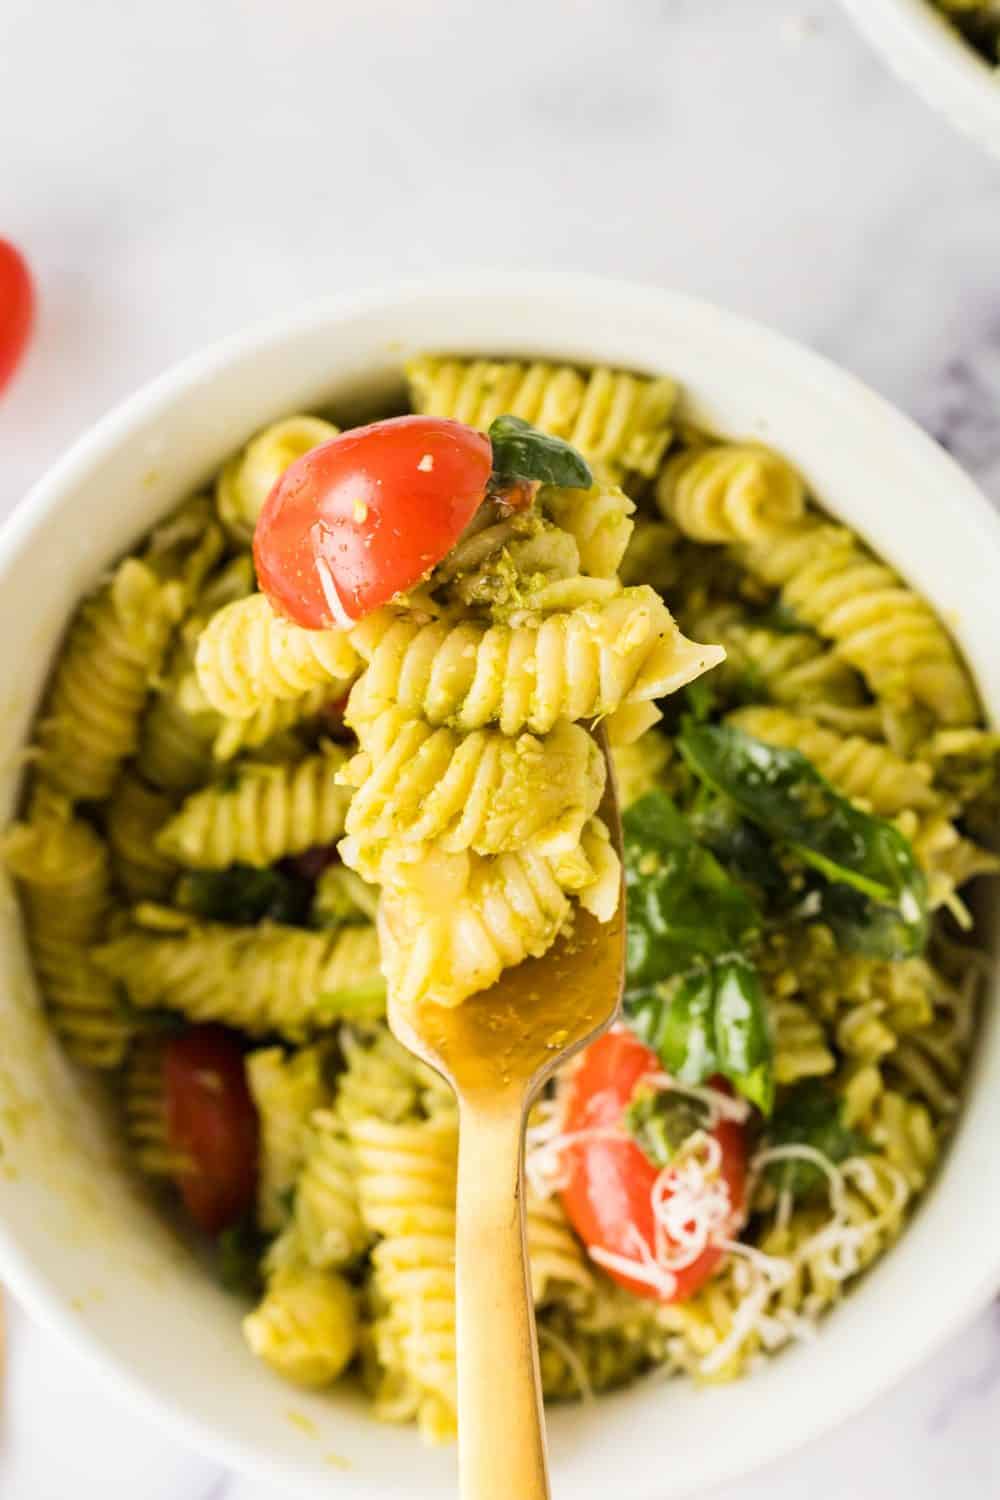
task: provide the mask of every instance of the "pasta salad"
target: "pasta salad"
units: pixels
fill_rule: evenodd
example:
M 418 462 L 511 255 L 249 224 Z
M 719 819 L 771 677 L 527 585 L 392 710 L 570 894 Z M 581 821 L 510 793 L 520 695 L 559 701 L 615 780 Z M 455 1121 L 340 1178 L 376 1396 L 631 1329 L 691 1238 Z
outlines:
M 691 426 L 674 381 L 603 369 L 422 355 L 406 367 L 409 414 L 342 433 L 323 415 L 292 415 L 250 438 L 205 491 L 187 500 L 113 567 L 72 618 L 37 721 L 23 812 L 3 838 L 46 1011 L 71 1057 L 108 1080 L 133 1166 L 212 1248 L 220 1279 L 254 1303 L 242 1321 L 249 1348 L 288 1381 L 319 1388 L 360 1378 L 380 1419 L 415 1423 L 431 1441 L 455 1428 L 454 1253 L 457 1117 L 449 1088 L 391 1038 L 385 1002 L 460 1004 L 570 928 L 578 905 L 607 921 L 617 906 L 621 871 L 599 814 L 606 769 L 587 726 L 606 723 L 623 810 L 628 949 L 624 1019 L 551 1084 L 529 1123 L 527 1234 L 543 1386 L 552 1401 L 613 1389 L 652 1367 L 705 1382 L 733 1378 L 813 1327 L 897 1237 L 932 1175 L 959 1106 L 984 965 L 967 886 L 999 865 L 987 842 L 997 814 L 999 736 L 986 728 L 970 671 L 934 610 L 856 536 L 823 514 L 794 465 L 757 441 L 724 440 Z

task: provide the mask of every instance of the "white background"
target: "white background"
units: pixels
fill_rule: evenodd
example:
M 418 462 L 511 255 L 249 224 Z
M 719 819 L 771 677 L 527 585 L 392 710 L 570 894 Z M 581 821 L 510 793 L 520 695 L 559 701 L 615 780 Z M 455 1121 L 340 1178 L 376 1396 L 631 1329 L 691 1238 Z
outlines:
M 0 506 L 5 511 L 79 432 L 122 396 L 200 344 L 315 295 L 405 275 L 476 263 L 597 270 L 693 291 L 774 324 L 854 370 L 925 424 L 1000 499 L 1000 170 L 892 80 L 829 0 L 289 0 L 0 0 L 0 231 L 25 247 L 41 285 L 41 327 L 22 375 L 0 402 Z M 996 1494 L 994 1414 L 1000 1395 L 1000 1316 L 989 1314 L 858 1420 L 712 1500 L 983 1500 Z M 250 1479 L 227 1476 L 113 1403 L 90 1372 L 8 1305 L 12 1333 L 0 1439 L 1 1500 L 136 1500 L 278 1500 Z M 331 1474 L 331 1495 L 348 1497 L 351 1485 Z

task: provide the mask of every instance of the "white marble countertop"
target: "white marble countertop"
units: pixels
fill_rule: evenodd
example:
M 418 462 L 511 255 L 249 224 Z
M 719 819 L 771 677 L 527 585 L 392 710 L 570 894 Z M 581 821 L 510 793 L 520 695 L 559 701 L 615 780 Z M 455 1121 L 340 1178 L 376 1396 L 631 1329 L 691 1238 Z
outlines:
M 564 266 L 629 276 L 693 291 L 772 323 L 845 364 L 922 421 L 1000 499 L 1000 170 L 887 75 L 830 0 L 509 0 L 496 8 L 461 0 L 178 0 L 171 4 L 6 0 L 0 12 L 0 231 L 25 247 L 40 281 L 41 324 L 28 364 L 0 405 L 0 506 L 6 511 L 71 440 L 120 397 L 199 344 L 315 294 L 464 263 Z M 713 1500 L 860 1500 L 907 1495 L 908 1500 L 983 1500 L 994 1495 L 995 1422 L 1000 1398 L 1000 1318 L 989 1313 L 850 1425 Z M 1 1500 L 63 1500 L 69 1493 L 120 1500 L 278 1500 L 251 1479 L 227 1476 L 117 1405 L 89 1370 L 13 1308 L 0 1448 Z

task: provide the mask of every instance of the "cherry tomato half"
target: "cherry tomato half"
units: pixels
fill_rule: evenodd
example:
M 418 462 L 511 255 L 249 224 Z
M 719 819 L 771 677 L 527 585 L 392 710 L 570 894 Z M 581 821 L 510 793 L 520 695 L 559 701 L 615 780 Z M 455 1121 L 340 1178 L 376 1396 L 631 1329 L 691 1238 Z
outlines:
M 608 1137 L 568 1144 L 565 1152 L 570 1181 L 561 1196 L 570 1221 L 589 1249 L 596 1248 L 635 1260 L 635 1246 L 629 1226 L 634 1226 L 649 1246 L 654 1244 L 652 1189 L 660 1171 L 634 1140 Z M 567 1132 L 621 1127 L 622 1116 L 642 1078 L 663 1071 L 655 1054 L 626 1029 L 616 1029 L 599 1038 L 587 1051 L 572 1081 L 565 1126 Z M 613 1279 L 636 1296 L 682 1302 L 691 1296 L 715 1270 L 724 1252 L 710 1245 L 693 1263 L 675 1272 L 676 1286 L 671 1297 L 664 1299 L 657 1288 L 615 1270 L 608 1270 Z M 721 1171 L 735 1213 L 741 1212 L 744 1203 L 747 1153 L 743 1127 L 721 1120 L 712 1131 L 722 1151 Z
M 7 384 L 19 363 L 29 338 L 34 318 L 35 297 L 32 279 L 24 258 L 12 243 L 0 237 L 0 391 Z
M 255 528 L 254 555 L 259 584 L 277 612 L 306 628 L 346 627 L 417 582 L 452 548 L 484 499 L 492 463 L 491 443 L 485 435 L 456 421 L 406 415 L 351 430 L 305 454 L 285 471 L 268 497 Z
M 167 1042 L 164 1053 L 163 1078 L 167 1135 L 170 1146 L 190 1162 L 190 1168 L 178 1177 L 177 1184 L 192 1221 L 212 1234 L 240 1220 L 253 1205 L 256 1187 L 258 1140 L 258 1116 L 248 1089 L 243 1053 L 231 1034 L 219 1026 L 205 1024 Z

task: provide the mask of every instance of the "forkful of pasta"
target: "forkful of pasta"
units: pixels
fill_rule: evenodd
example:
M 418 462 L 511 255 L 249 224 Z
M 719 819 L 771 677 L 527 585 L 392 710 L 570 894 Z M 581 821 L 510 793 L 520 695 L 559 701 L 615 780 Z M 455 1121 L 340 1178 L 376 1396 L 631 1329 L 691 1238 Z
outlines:
M 625 965 L 624 902 L 619 898 L 613 917 L 605 923 L 581 907 L 570 930 L 542 955 L 506 969 L 496 985 L 453 1007 L 428 999 L 414 1006 L 389 999 L 389 1023 L 398 1040 L 447 1079 L 457 1095 L 459 1111 L 456 1259 L 459 1464 L 462 1500 L 544 1500 L 549 1495 L 535 1329 L 525 1243 L 523 1145 L 529 1107 L 555 1070 L 613 1023 L 621 1002 Z M 611 776 L 600 809 L 614 849 L 621 853 L 621 825 Z M 607 754 L 606 737 L 598 731 L 602 751 Z
M 632 739 L 658 718 L 657 701 L 719 661 L 722 651 L 686 640 L 655 590 L 623 587 L 616 574 L 632 528 L 633 502 L 609 479 L 596 479 L 578 451 L 510 416 L 494 420 L 488 435 L 457 422 L 408 416 L 353 430 L 310 451 L 287 469 L 262 508 L 253 548 L 262 594 L 219 611 L 198 643 L 202 688 L 217 705 L 232 685 L 266 703 L 336 679 L 348 690 L 343 720 L 358 738 L 357 752 L 331 776 L 352 791 L 339 853 L 355 874 L 379 889 L 378 933 L 391 1029 L 405 1046 L 449 1081 L 458 1100 L 456 1333 L 461 1491 L 466 1500 L 543 1500 L 548 1491 L 534 1322 L 525 1250 L 523 1155 L 527 1110 L 553 1071 L 612 1024 L 623 994 L 625 949 L 620 820 L 610 767 L 609 738 Z

